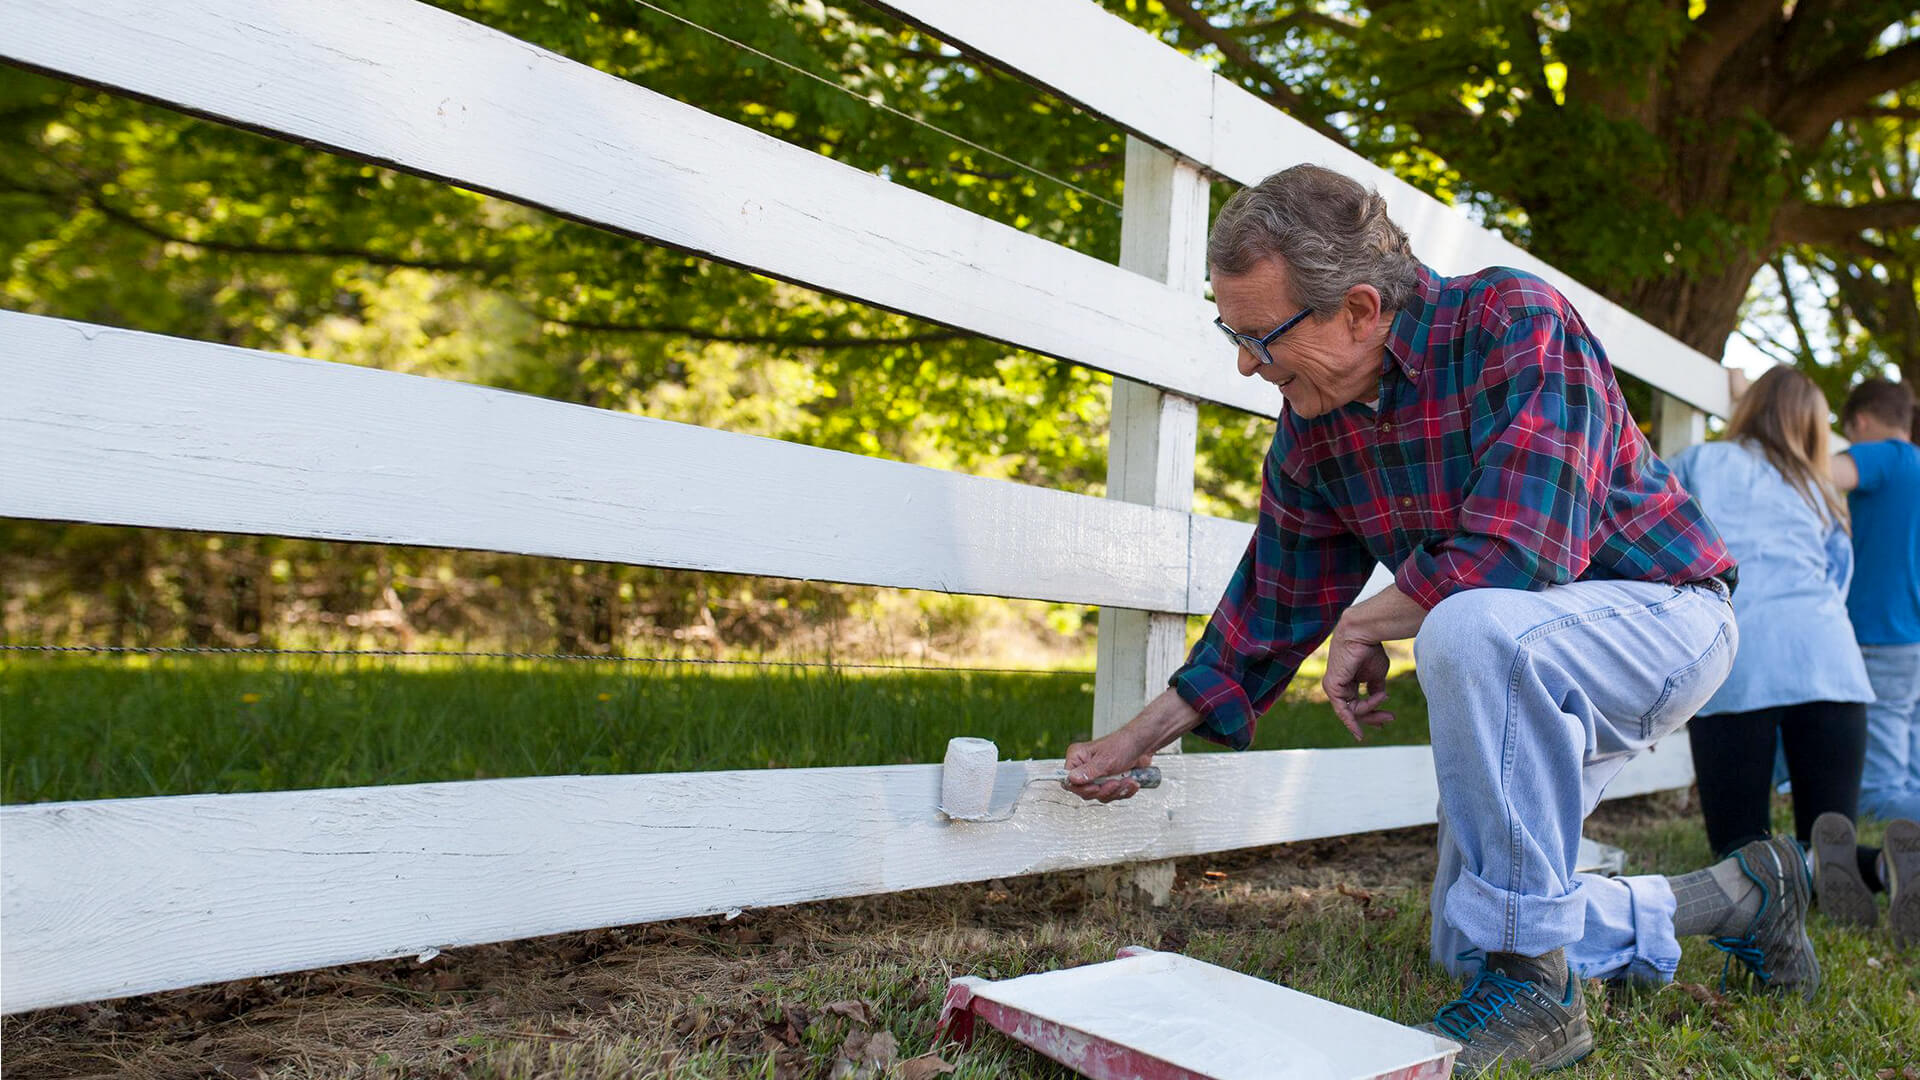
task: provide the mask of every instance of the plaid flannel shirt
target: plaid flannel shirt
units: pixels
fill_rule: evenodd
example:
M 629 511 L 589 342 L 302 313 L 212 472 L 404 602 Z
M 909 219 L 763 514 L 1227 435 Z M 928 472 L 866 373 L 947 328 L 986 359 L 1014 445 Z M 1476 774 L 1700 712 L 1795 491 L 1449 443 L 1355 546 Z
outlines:
M 1709 577 L 1735 565 L 1712 525 L 1650 447 L 1628 412 L 1605 354 L 1567 298 L 1536 276 L 1501 267 L 1446 280 L 1422 266 L 1417 297 L 1394 318 L 1380 376 L 1377 410 L 1357 402 L 1310 420 L 1284 411 L 1264 465 L 1260 516 L 1254 536 L 1203 636 L 1169 684 L 1203 715 L 1196 734 L 1239 750 L 1251 744 L 1257 721 L 1363 588 L 1376 561 L 1396 568 L 1396 586 L 1427 610 L 1457 591 L 1479 588 L 1535 589 L 1587 579 L 1629 579 L 1680 584 Z

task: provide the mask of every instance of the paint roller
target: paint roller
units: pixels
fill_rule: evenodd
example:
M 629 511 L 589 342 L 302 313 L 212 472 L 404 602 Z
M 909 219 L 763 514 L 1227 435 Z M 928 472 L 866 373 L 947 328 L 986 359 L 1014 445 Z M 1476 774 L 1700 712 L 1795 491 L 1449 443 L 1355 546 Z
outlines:
M 951 819 L 979 822 L 1006 820 L 1017 810 L 1018 797 L 1004 814 L 990 815 L 998 764 L 997 745 L 990 740 L 968 737 L 950 739 L 943 763 L 940 811 Z M 1131 780 L 1143 788 L 1157 788 L 1162 781 L 1161 771 L 1156 767 L 1139 767 L 1117 775 L 1102 777 L 1096 783 L 1122 779 Z M 1067 788 L 1067 770 L 1057 769 L 1028 780 L 1022 787 L 1041 782 L 1053 782 Z

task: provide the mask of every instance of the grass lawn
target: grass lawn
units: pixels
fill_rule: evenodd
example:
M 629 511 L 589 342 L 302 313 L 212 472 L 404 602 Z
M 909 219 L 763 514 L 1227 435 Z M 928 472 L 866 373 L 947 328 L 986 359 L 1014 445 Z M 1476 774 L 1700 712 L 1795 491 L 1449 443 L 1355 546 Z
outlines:
M 1127 943 L 1169 948 L 1408 1023 L 1425 1019 L 1458 988 L 1425 964 L 1426 885 L 1433 865 L 1429 827 L 1182 860 L 1172 905 L 1156 910 L 1089 894 L 1087 874 L 1057 874 L 632 927 L 452 951 L 432 960 L 366 964 L 17 1015 L 0 1022 L 7 1077 L 731 1077 L 779 1080 L 883 1075 L 861 1064 L 938 1054 L 956 1077 L 1069 1077 L 1065 1071 L 990 1031 L 965 1050 L 933 1045 L 931 1028 L 948 979 L 960 973 L 1002 977 L 1106 959 Z M 1092 698 L 1090 676 L 787 672 L 540 665 L 237 660 L 139 662 L 9 657 L 0 670 L 0 751 L 7 802 L 553 773 L 934 761 L 951 734 L 993 736 L 1007 757 L 1056 756 L 1083 731 Z M 1719 988 L 1720 954 L 1692 941 L 1674 986 L 1591 989 L 1599 1050 L 1567 1077 L 1920 1078 L 1920 952 L 1896 953 L 1884 931 L 1844 931 L 1816 916 L 1813 931 L 1828 983 L 1812 1005 Z M 1673 794 L 1604 805 L 1587 831 L 1631 852 L 1630 872 L 1682 872 L 1708 858 L 1697 816 Z M 1282 704 L 1260 729 L 1261 747 L 1346 744 L 1323 705 L 1299 698 Z M 1411 679 L 1397 680 L 1397 741 L 1422 742 L 1425 717 Z
M 1070 742 L 1088 736 L 1094 677 L 1086 672 L 999 674 L 564 662 L 225 657 L 101 658 L 76 655 L 0 654 L 0 802 L 16 802 L 406 783 L 514 776 L 938 762 L 953 735 L 995 739 L 1004 759 L 1060 757 Z M 1328 708 L 1301 695 L 1280 703 L 1259 728 L 1257 748 L 1353 745 Z M 1369 742 L 1426 742 L 1424 705 L 1412 677 L 1390 683 L 1401 721 Z

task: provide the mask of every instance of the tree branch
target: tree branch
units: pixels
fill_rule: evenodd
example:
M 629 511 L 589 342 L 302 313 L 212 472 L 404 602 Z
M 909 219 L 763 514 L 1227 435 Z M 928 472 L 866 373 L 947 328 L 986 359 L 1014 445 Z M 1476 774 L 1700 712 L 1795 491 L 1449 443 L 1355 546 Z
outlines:
M 1774 220 L 1774 238 L 1778 243 L 1799 243 L 1842 248 L 1856 253 L 1885 255 L 1884 249 L 1859 235 L 1866 230 L 1889 230 L 1920 227 L 1920 199 L 1909 198 L 1865 203 L 1849 206 L 1824 205 L 1793 201 L 1783 205 Z
M 0 186 L 0 193 L 36 196 L 74 208 L 91 208 L 106 218 L 164 243 L 172 243 L 225 254 L 265 257 L 306 257 L 355 261 L 387 268 L 403 268 L 452 273 L 501 273 L 505 267 L 470 261 L 407 258 L 355 248 L 323 246 L 287 246 L 188 237 L 171 232 L 133 212 L 110 203 L 95 192 L 83 190 L 64 190 L 6 184 Z
M 1920 119 L 1920 106 L 1890 106 L 1869 105 L 1850 111 L 1846 116 L 1862 118 Z
M 1675 83 L 1681 100 L 1696 101 L 1711 87 L 1721 68 L 1739 48 L 1770 23 L 1783 17 L 1781 0 L 1714 0 L 1693 24 L 1676 60 Z
M 1795 366 L 1795 356 L 1791 351 L 1770 337 L 1758 338 L 1741 328 L 1738 333 L 1756 348 L 1766 354 L 1777 363 L 1789 366 Z
M 1818 141 L 1835 121 L 1864 105 L 1877 96 L 1920 80 L 1920 40 L 1915 40 L 1869 60 L 1845 59 L 1826 66 L 1786 93 L 1785 104 L 1774 117 L 1775 126 L 1796 144 L 1805 145 Z
M 1265 88 L 1254 91 L 1257 95 L 1322 134 L 1346 146 L 1345 137 L 1311 112 L 1304 98 L 1280 81 L 1244 44 L 1213 24 L 1186 0 L 1162 0 L 1163 6 L 1184 25 L 1220 50 L 1223 56 L 1250 75 L 1259 79 Z
M 504 268 L 483 263 L 402 258 L 359 249 L 328 247 L 288 247 L 257 243 L 192 239 L 166 231 L 138 215 L 105 202 L 91 192 L 0 184 L 0 194 L 29 195 L 74 206 L 88 206 L 109 220 L 160 241 L 229 254 L 258 257 L 328 258 L 390 268 L 405 268 L 444 272 L 500 273 Z M 642 334 L 666 334 L 708 342 L 805 348 L 838 349 L 936 343 L 972 339 L 978 335 L 957 331 L 937 331 L 888 337 L 796 336 L 721 333 L 681 324 L 636 324 L 563 318 L 540 312 L 515 300 L 532 317 L 542 322 L 587 331 Z
M 936 343 L 974 339 L 977 335 L 959 331 L 936 331 L 887 337 L 847 337 L 734 334 L 706 330 L 683 324 L 637 324 L 563 318 L 526 308 L 531 316 L 543 322 L 584 331 L 638 334 L 661 334 L 719 343 L 829 349 L 836 349 Z
M 1236 38 L 1259 37 L 1303 25 L 1316 27 L 1349 37 L 1360 29 L 1358 23 L 1310 8 L 1304 8 L 1276 18 L 1249 23 L 1238 27 L 1227 28 L 1221 32 Z
M 1799 343 L 1798 354 L 1808 366 L 1814 365 L 1816 361 L 1811 342 L 1801 318 L 1788 274 L 1785 256 L 1780 254 L 1770 264 L 1778 280 L 1787 315 Z

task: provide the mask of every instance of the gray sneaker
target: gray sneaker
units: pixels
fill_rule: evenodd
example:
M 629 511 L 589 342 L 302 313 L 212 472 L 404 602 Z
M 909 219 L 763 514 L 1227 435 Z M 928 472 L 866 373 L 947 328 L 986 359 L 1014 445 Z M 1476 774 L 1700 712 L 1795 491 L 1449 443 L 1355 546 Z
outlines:
M 1723 986 L 1732 963 L 1737 959 L 1767 991 L 1798 991 L 1805 1000 L 1812 1000 L 1820 981 L 1820 970 L 1806 927 L 1812 884 L 1802 849 L 1792 837 L 1778 837 L 1749 843 L 1732 855 L 1745 874 L 1761 888 L 1761 907 L 1741 935 L 1709 938 L 1710 945 L 1729 954 L 1722 975 Z
M 1883 842 L 1882 856 L 1883 874 L 1889 893 L 1889 921 L 1895 943 L 1901 946 L 1920 944 L 1920 824 L 1904 818 L 1889 823 Z
M 1557 951 L 1549 958 L 1531 958 L 1502 953 L 1489 953 L 1458 999 L 1439 1009 L 1434 1021 L 1419 1028 L 1463 1044 L 1455 1063 L 1455 1074 L 1471 1077 L 1500 1063 L 1527 1063 L 1540 1072 L 1572 1065 L 1592 1051 L 1593 1035 L 1587 1016 L 1581 981 L 1567 969 L 1563 953 Z
M 1856 831 L 1853 822 L 1841 813 L 1827 812 L 1817 817 L 1812 829 L 1814 864 L 1814 889 L 1820 911 L 1831 921 L 1844 925 L 1869 928 L 1878 922 L 1878 909 L 1871 890 L 1861 875 L 1858 867 Z

